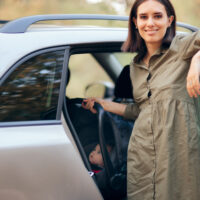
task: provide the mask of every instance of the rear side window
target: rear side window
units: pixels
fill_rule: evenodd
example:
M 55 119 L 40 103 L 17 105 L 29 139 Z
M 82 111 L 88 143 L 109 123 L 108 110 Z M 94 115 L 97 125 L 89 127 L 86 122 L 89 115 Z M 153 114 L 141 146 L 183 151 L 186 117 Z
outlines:
M 59 92 L 61 80 L 61 76 L 64 59 L 64 50 L 59 50 L 57 51 L 44 53 L 36 56 L 26 61 L 15 69 L 3 83 L 0 88 L 0 122 L 20 121 L 41 120 L 52 119 L 56 119 L 56 111 L 58 103 Z

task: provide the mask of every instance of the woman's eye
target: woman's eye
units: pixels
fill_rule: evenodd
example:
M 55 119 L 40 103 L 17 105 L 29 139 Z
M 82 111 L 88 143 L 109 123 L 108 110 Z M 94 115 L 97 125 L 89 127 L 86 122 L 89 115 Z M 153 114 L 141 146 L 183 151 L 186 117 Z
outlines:
M 140 19 L 147 19 L 147 16 L 143 15 L 142 16 L 141 14 Z
M 162 18 L 162 15 L 155 15 L 155 18 L 159 19 Z

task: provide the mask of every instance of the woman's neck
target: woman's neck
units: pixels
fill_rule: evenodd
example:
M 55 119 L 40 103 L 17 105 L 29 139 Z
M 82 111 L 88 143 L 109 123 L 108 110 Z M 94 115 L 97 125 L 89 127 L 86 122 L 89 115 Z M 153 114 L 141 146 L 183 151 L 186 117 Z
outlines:
M 153 54 L 160 48 L 161 44 L 146 44 L 147 49 L 147 53 L 143 60 L 146 65 L 148 66 L 149 62 L 150 59 Z

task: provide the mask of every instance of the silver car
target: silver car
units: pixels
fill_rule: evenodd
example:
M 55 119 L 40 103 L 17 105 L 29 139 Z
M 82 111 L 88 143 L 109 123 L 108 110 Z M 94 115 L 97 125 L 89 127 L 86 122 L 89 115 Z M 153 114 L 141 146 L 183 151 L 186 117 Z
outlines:
M 83 99 L 92 96 L 104 98 L 125 103 L 134 101 L 132 97 L 127 74 L 122 78 L 120 73 L 124 67 L 129 65 L 134 54 L 121 52 L 121 46 L 127 35 L 127 28 L 92 26 L 53 25 L 49 21 L 60 20 L 110 20 L 127 21 L 128 17 L 96 15 L 42 15 L 38 16 L 32 16 L 14 20 L 3 25 L 0 29 L 0 146 L 0 200 L 67 200 L 126 199 L 126 152 L 129 138 L 134 122 L 126 121 L 122 118 L 105 112 L 97 105 L 98 114 L 93 114 L 81 107 Z M 104 163 L 104 167 L 95 172 L 88 159 L 88 150 L 91 144 L 100 144 Z M 192 31 L 198 30 L 196 27 L 178 23 L 178 25 Z M 109 153 L 106 146 L 109 142 L 113 150 Z M 177 34 L 190 34 L 182 31 Z M 117 86 L 123 85 L 124 91 Z M 48 21 L 47 23 L 37 23 L 35 22 Z

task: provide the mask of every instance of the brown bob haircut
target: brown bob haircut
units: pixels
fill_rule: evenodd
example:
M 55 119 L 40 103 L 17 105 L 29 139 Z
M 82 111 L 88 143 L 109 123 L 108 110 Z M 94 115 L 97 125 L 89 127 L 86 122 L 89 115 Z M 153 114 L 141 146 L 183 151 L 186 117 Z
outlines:
M 123 43 L 122 48 L 123 51 L 128 52 L 137 52 L 138 54 L 136 58 L 136 62 L 138 62 L 142 60 L 146 54 L 147 50 L 144 40 L 143 40 L 138 31 L 136 28 L 134 21 L 133 23 L 133 18 L 137 18 L 137 11 L 138 7 L 144 2 L 149 0 L 135 0 L 130 12 L 128 26 L 128 35 L 127 40 Z M 164 5 L 165 8 L 168 16 L 168 17 L 173 16 L 174 16 L 174 19 L 170 27 L 168 27 L 165 35 L 163 39 L 162 46 L 166 48 L 169 47 L 176 33 L 176 16 L 175 11 L 173 6 L 169 0 L 155 0 Z

